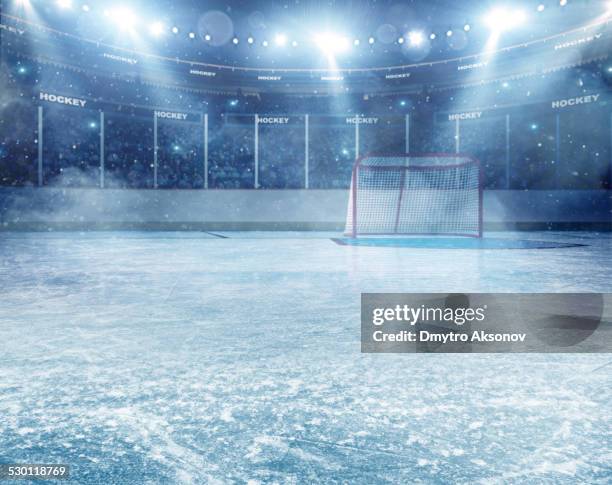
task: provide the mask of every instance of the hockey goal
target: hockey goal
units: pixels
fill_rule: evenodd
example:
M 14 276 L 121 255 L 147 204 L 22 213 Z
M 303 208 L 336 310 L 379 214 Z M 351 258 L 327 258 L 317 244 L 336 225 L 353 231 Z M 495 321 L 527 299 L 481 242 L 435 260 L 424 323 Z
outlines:
M 479 162 L 468 156 L 456 154 L 435 154 L 409 155 L 369 155 L 358 159 L 353 168 L 345 235 L 356 237 L 363 235 L 446 235 L 482 237 L 482 180 Z

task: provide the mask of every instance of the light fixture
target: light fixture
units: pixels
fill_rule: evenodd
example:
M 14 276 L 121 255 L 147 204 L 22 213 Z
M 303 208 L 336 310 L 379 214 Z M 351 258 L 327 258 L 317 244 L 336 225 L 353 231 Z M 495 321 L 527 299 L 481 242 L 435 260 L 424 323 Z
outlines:
M 164 31 L 164 24 L 158 21 L 150 25 L 149 30 L 150 34 L 157 37 L 158 36 L 162 35 Z
M 277 34 L 275 37 L 275 44 L 278 46 L 283 46 L 286 44 L 287 40 L 287 38 L 285 34 Z
M 325 32 L 315 35 L 315 41 L 316 45 L 323 51 L 328 54 L 333 54 L 343 52 L 349 49 L 350 45 L 348 38 L 334 33 Z
M 471 28 L 470 24 L 467 24 L 467 22 L 464 26 L 464 30 L 465 32 L 469 32 L 471 29 Z
M 56 4 L 61 8 L 64 9 L 68 9 L 72 7 L 72 0 L 57 0 Z
M 134 14 L 130 9 L 124 7 L 120 7 L 106 12 L 104 13 L 109 16 L 112 21 L 118 26 L 120 30 L 128 31 L 132 30 L 135 26 L 137 22 L 136 16 Z
M 501 32 L 509 30 L 518 26 L 525 22 L 526 18 L 526 14 L 521 10 L 514 10 L 510 11 L 504 8 L 499 8 L 491 11 L 485 18 L 485 22 L 492 32 Z
M 368 42 L 371 46 L 372 45 L 376 42 L 375 41 L 374 37 L 369 37 Z
M 416 31 L 412 31 L 408 33 L 409 42 L 410 40 L 410 45 L 416 47 L 420 46 L 423 42 L 423 36 L 422 32 Z
M 254 38 L 251 36 L 250 35 L 247 39 L 247 43 L 252 45 L 254 42 Z
M 232 40 L 232 42 L 234 45 L 238 45 L 239 43 L 239 39 L 236 37 L 235 36 Z
M 195 40 L 196 34 L 194 32 L 190 32 L 188 35 L 189 38 L 193 40 L 194 38 Z
M 172 33 L 174 34 L 178 34 L 179 32 L 179 31 L 178 27 L 174 26 L 173 28 L 172 26 Z

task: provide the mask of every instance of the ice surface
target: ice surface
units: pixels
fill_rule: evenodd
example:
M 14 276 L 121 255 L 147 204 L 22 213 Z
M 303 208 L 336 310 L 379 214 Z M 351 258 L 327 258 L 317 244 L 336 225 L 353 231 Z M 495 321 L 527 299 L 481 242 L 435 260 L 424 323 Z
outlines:
M 612 291 L 612 240 L 609 234 L 579 233 L 527 233 L 520 238 L 589 244 L 574 248 L 506 251 L 444 250 L 339 246 L 328 239 L 333 234 L 259 233 L 222 233 L 227 239 L 196 233 L 6 233 L 0 234 L 0 454 L 2 462 L 66 463 L 73 466 L 74 483 L 322 483 L 534 483 L 609 483 L 611 476 L 612 366 L 609 355 L 361 355 L 359 303 L 363 291 L 528 292 Z

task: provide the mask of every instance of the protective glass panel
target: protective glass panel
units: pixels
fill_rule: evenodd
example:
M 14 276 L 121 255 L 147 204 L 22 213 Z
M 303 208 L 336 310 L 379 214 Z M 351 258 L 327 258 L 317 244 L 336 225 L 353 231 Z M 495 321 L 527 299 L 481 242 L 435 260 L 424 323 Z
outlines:
M 158 119 L 158 187 L 162 188 L 183 189 L 195 189 L 204 187 L 203 130 L 202 124 L 188 121 Z
M 610 169 L 611 113 L 594 104 L 579 107 L 560 113 L 560 149 L 559 180 L 560 188 L 567 189 L 603 189 L 609 187 L 610 175 Z
M 405 153 L 406 149 L 405 137 L 406 129 L 406 122 L 404 117 L 389 117 L 369 116 L 363 118 L 359 128 L 359 137 L 360 155 L 373 154 L 400 154 Z
M 153 164 L 154 160 L 153 153 L 154 140 L 153 135 L 153 116 L 146 117 L 105 113 L 105 186 L 119 188 L 153 188 Z
M 314 116 L 310 118 L 309 163 L 309 187 L 321 189 L 336 188 L 348 188 L 350 184 L 351 174 L 355 159 L 355 129 L 354 118 L 347 117 Z
M 98 111 L 69 107 L 49 105 L 44 107 L 43 123 L 43 180 L 45 185 L 77 187 L 83 187 L 100 186 L 100 129 L 99 122 L 100 116 Z
M 38 140 L 38 119 L 37 108 L 30 103 L 17 99 L 9 102 L 0 109 L 0 186 L 24 186 L 37 184 L 38 150 L 37 146 Z
M 511 116 L 510 160 L 511 189 L 553 189 L 557 187 L 556 133 L 556 125 L 555 114 L 550 112 L 550 108 L 548 106 L 541 108 L 533 108 Z
M 483 118 L 476 120 L 460 120 L 460 151 L 479 160 L 483 171 L 484 181 L 484 187 L 490 189 L 503 189 L 507 187 L 506 138 L 506 122 L 505 117 L 497 117 L 493 118 Z
M 285 188 L 304 188 L 305 182 L 305 120 L 303 116 L 275 115 L 260 115 L 258 124 L 259 130 L 259 187 L 280 189 Z
M 254 148 L 255 142 L 255 116 L 223 115 L 218 119 L 211 119 L 209 127 L 209 188 L 254 188 L 255 180 L 254 174 L 255 170 Z

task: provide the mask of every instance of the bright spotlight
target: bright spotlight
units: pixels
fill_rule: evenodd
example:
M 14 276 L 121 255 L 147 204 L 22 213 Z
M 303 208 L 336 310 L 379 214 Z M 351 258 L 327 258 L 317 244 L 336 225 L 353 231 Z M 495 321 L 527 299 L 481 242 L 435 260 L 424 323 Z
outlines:
M 360 44 L 360 40 L 358 39 L 354 39 L 353 44 L 355 46 L 359 46 Z
M 194 39 L 196 38 L 196 34 L 193 32 L 189 32 L 188 37 L 193 40 Z
M 57 2 L 56 2 L 59 7 L 63 9 L 68 9 L 72 7 L 72 0 L 57 0 Z
M 538 13 L 539 12 L 543 12 L 545 9 L 545 5 L 543 4 L 539 4 L 537 8 Z
M 368 42 L 371 46 L 372 45 L 376 42 L 375 41 L 374 37 L 369 37 Z
M 268 47 L 269 43 L 267 40 L 263 40 L 265 41 L 262 41 L 262 46 L 264 47 Z
M 165 29 L 163 23 L 159 22 L 154 22 L 154 23 L 150 25 L 149 30 L 150 34 L 157 37 L 163 34 Z
M 464 27 L 464 31 L 466 32 L 468 32 L 472 29 L 471 28 L 470 24 L 465 24 Z
M 404 43 L 404 41 L 405 41 L 403 36 L 401 37 L 399 37 L 397 41 L 400 45 Z
M 28 8 L 32 5 L 30 5 L 30 0 L 16 0 L 15 2 L 18 7 Z
M 453 31 L 449 29 L 446 33 L 446 35 L 447 37 L 451 37 L 453 35 Z
M 239 39 L 236 37 L 235 36 L 232 40 L 232 42 L 234 45 L 238 45 L 239 43 Z
M 298 43 L 295 39 L 291 44 L 294 48 L 298 46 Z
M 485 18 L 485 22 L 492 32 L 503 32 L 518 27 L 526 21 L 526 16 L 524 11 L 520 10 L 516 10 L 510 11 L 504 8 L 499 8 L 490 12 Z
M 178 27 L 174 26 L 173 28 L 172 26 L 172 33 L 174 34 L 178 34 L 179 32 L 179 31 Z
M 431 33 L 429 37 L 431 40 L 435 40 L 436 39 L 436 35 L 435 33 Z
M 82 6 L 82 10 L 85 12 L 89 12 L 90 10 L 90 6 L 87 4 L 85 4 Z
M 416 47 L 420 46 L 423 42 L 424 38 L 422 33 L 417 31 L 412 31 L 408 34 L 409 42 L 410 40 L 410 45 Z
M 210 41 L 211 39 L 211 35 L 209 34 L 205 34 L 204 36 L 204 40 L 206 41 Z
M 277 34 L 275 37 L 275 44 L 278 46 L 283 46 L 286 44 L 287 40 L 287 38 L 285 34 Z
M 329 33 L 319 33 L 315 38 L 315 42 L 320 49 L 326 53 L 331 54 L 339 53 L 344 52 L 349 49 L 350 44 L 347 38 L 340 35 Z
M 254 43 L 254 38 L 250 36 L 250 37 L 247 38 L 247 43 L 251 45 Z
M 133 29 L 136 24 L 136 18 L 134 14 L 131 10 L 127 8 L 122 7 L 107 12 L 107 14 L 116 25 L 123 31 L 129 31 Z
M 567 0 L 560 0 L 560 2 L 559 2 L 562 7 L 567 5 Z

